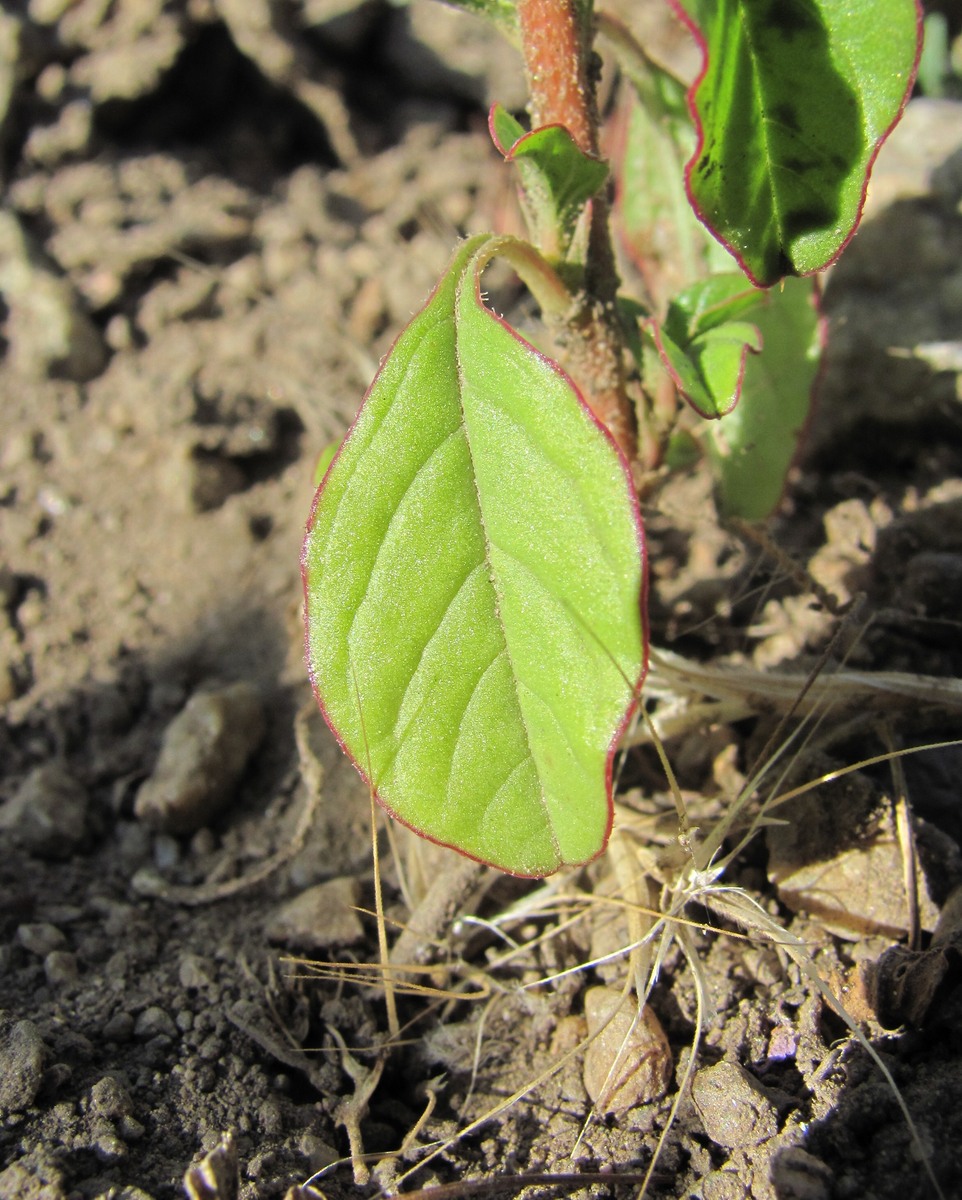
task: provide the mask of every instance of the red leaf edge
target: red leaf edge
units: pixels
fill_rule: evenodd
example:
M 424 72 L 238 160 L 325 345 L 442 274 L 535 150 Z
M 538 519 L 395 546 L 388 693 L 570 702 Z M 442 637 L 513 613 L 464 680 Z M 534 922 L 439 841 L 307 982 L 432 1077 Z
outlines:
M 606 426 L 595 416 L 580 390 L 559 364 L 529 343 L 505 320 L 483 303 L 480 282 L 480 273 L 476 271 L 474 286 L 477 300 L 493 320 L 502 324 L 512 336 L 565 380 L 590 419 L 614 448 L 624 476 L 633 516 L 641 567 L 641 581 L 638 600 L 642 629 L 642 664 L 639 676 L 632 688 L 632 698 L 612 738 L 607 754 L 605 772 L 605 785 L 608 815 L 604 838 L 597 854 L 581 863 L 564 863 L 554 870 L 582 867 L 598 857 L 607 849 L 614 818 L 613 767 L 618 745 L 638 705 L 642 686 L 649 668 L 648 605 L 649 577 L 647 550 L 639 501 L 628 460 Z M 310 624 L 308 598 L 307 547 L 317 508 L 333 467 L 352 435 L 367 401 L 396 345 L 406 330 L 406 326 L 395 339 L 366 391 L 354 419 L 315 493 L 301 548 L 300 571 L 305 603 L 305 659 L 312 691 L 321 714 L 341 750 L 352 764 L 376 801 L 389 816 L 418 836 L 506 874 L 522 878 L 541 878 L 546 876 L 521 874 L 485 861 L 452 844 L 431 836 L 403 819 L 380 796 L 368 772 L 346 745 L 326 708 L 310 655 Z M 430 303 L 440 286 L 440 280 L 415 315 L 419 315 Z
M 765 285 L 755 278 L 733 246 L 715 231 L 696 204 L 691 187 L 691 174 L 704 146 L 704 129 L 695 104 L 696 93 L 709 68 L 707 44 L 701 30 L 679 0 L 669 0 L 669 4 L 676 17 L 689 31 L 702 55 L 702 63 L 698 75 L 687 91 L 687 103 L 696 132 L 696 148 L 685 169 L 685 188 L 693 211 L 712 236 L 730 252 L 751 282 L 758 288 L 773 287 L 778 281 Z M 835 263 L 856 233 L 861 221 L 872 172 L 880 149 L 902 117 L 915 85 L 922 49 L 923 15 L 922 0 L 915 0 L 916 18 L 916 53 L 901 103 L 891 123 L 878 138 L 868 161 L 856 216 L 851 228 L 832 258 L 820 267 L 805 273 L 800 277 L 811 276 Z

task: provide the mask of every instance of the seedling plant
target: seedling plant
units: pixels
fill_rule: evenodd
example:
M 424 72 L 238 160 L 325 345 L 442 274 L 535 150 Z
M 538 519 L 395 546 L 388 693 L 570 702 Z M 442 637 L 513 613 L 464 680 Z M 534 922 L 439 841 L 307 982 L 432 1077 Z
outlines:
M 323 455 L 302 558 L 310 674 L 324 717 L 384 808 L 418 834 L 507 873 L 538 878 L 592 861 L 609 845 L 614 817 L 614 754 L 637 713 L 659 751 L 679 815 L 675 844 L 655 850 L 644 821 L 621 809 L 609 859 L 616 894 L 597 895 L 550 881 L 489 925 L 497 933 L 532 918 L 548 922 L 528 949 L 608 906 L 626 913 L 628 935 L 618 951 L 634 1031 L 672 945 L 688 963 L 695 992 L 695 1039 L 639 1194 L 643 1196 L 692 1075 L 710 1001 L 692 930 L 694 910 L 779 949 L 814 995 L 835 1010 L 892 1087 L 935 1196 L 943 1194 L 910 1114 L 884 1063 L 820 975 L 806 946 L 724 876 L 749 841 L 805 789 L 786 784 L 798 749 L 818 726 L 814 676 L 778 710 L 814 715 L 779 730 L 720 818 L 693 829 L 651 717 L 638 705 L 649 664 L 644 509 L 667 472 L 700 456 L 712 470 L 719 511 L 744 522 L 760 522 L 778 507 L 807 421 L 823 345 L 817 275 L 836 260 L 857 229 L 875 156 L 908 101 L 918 67 L 922 26 L 919 0 L 667 0 L 701 51 L 701 70 L 689 86 L 652 58 L 626 25 L 582 0 L 457 0 L 490 19 L 521 49 L 529 89 L 528 122 L 495 103 L 489 115 L 490 141 L 515 174 L 528 238 L 485 232 L 462 240 L 430 297 L 393 344 L 343 442 Z M 394 992 L 419 992 L 422 929 L 416 919 L 388 954 L 378 891 L 381 964 L 390 1038 L 400 1036 Z M 496 259 L 509 267 L 538 304 L 542 325 L 523 333 L 487 299 L 485 273 Z M 390 1193 L 433 1158 L 522 1098 L 587 1046 L 583 1041 L 400 1176 L 391 1156 L 374 1173 Z M 708 695 L 744 714 L 742 700 L 665 654 L 652 690 Z M 355 1180 L 367 1181 L 358 1123 L 384 1063 L 384 1045 L 347 1108 Z M 488 1001 L 506 986 L 491 973 L 452 965 L 451 999 Z M 606 127 L 598 113 L 599 47 L 617 64 L 622 94 Z M 612 1056 L 599 1107 L 627 1068 L 628 1036 Z M 470 871 L 437 880 L 446 912 Z M 615 245 L 632 265 L 633 290 L 621 287 Z M 502 969 L 525 951 L 509 937 Z
M 918 61 L 921 23 L 917 0 L 670 0 L 702 50 L 702 70 L 689 88 L 652 60 L 627 27 L 581 0 L 464 0 L 491 19 L 521 48 L 530 92 L 530 129 L 497 104 L 488 119 L 493 145 L 515 172 L 529 239 L 486 232 L 463 240 L 436 288 L 384 359 L 346 438 L 323 469 L 303 551 L 309 667 L 323 715 L 385 809 L 416 832 L 509 873 L 537 877 L 590 861 L 604 850 L 613 824 L 613 755 L 639 697 L 648 659 L 643 499 L 666 468 L 699 453 L 711 462 L 722 512 L 758 521 L 778 506 L 807 416 L 822 341 L 813 276 L 833 262 L 856 231 L 874 158 L 907 101 Z M 484 273 L 495 258 L 506 262 L 538 302 L 545 328 L 525 337 L 485 302 Z M 596 40 L 615 57 L 627 87 L 613 167 L 601 157 Z M 638 294 L 621 292 L 614 249 L 616 237 L 641 267 Z

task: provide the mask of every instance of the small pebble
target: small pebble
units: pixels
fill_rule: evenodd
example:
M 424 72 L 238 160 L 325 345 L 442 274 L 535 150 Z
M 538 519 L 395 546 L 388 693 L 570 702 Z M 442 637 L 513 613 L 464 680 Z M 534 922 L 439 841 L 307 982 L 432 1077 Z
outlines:
M 52 986 L 63 986 L 75 982 L 79 973 L 76 955 L 70 952 L 62 950 L 56 950 L 48 954 L 44 959 L 44 970 L 47 981 Z
M 90 1111 L 99 1116 L 111 1119 L 115 1119 L 133 1114 L 134 1108 L 130 1094 L 123 1082 L 114 1075 L 105 1075 L 91 1087 L 89 1101 Z
M 308 1132 L 301 1135 L 298 1141 L 298 1150 L 307 1160 L 311 1172 L 316 1172 L 334 1163 L 339 1156 L 337 1150 L 326 1141 L 315 1134 Z
M 66 939 L 63 933 L 54 925 L 47 923 L 21 924 L 17 929 L 15 937 L 19 944 L 32 953 L 42 958 L 54 951 L 63 949 L 66 944 Z
M 0 810 L 0 830 L 7 829 L 16 842 L 29 852 L 43 858 L 66 859 L 83 844 L 86 834 L 89 797 L 85 788 L 60 764 L 51 762 L 36 768 L 27 775 L 14 795 Z
M 263 706 L 257 691 L 250 683 L 240 682 L 223 688 L 195 693 L 166 730 L 157 763 L 151 776 L 140 788 L 135 803 L 135 814 L 147 824 L 164 833 L 181 835 L 194 833 L 209 823 L 229 802 L 250 757 L 260 745 L 265 729 Z
M 293 946 L 305 951 L 318 952 L 333 946 L 355 944 L 364 938 L 364 928 L 355 907 L 360 902 L 357 880 L 353 877 L 339 877 L 311 887 L 279 907 L 268 920 L 265 931 L 270 941 Z
M 38 1028 L 29 1020 L 14 1021 L 5 1014 L 0 1014 L 0 1116 L 28 1109 L 32 1104 L 41 1086 L 46 1048 Z
M 718 1145 L 730 1149 L 753 1147 L 774 1136 L 778 1130 L 777 1109 L 759 1082 L 744 1068 L 733 1062 L 723 1061 L 698 1071 L 692 1083 L 692 1101 L 709 1138 Z
M 589 1035 L 595 1035 L 585 1053 L 583 1076 L 586 1091 L 601 1112 L 618 1113 L 665 1096 L 670 1085 L 673 1066 L 672 1054 L 665 1034 L 653 1010 L 647 1004 L 638 1020 L 636 1004 L 632 997 L 626 998 L 618 987 L 597 986 L 589 989 L 585 998 L 585 1014 Z
M 197 955 L 188 953 L 181 957 L 178 973 L 180 985 L 186 990 L 200 990 L 212 986 L 213 982 L 213 977 L 205 960 Z
M 162 1009 L 156 1006 L 151 1006 L 141 1012 L 136 1019 L 133 1032 L 135 1037 L 141 1040 L 148 1040 L 157 1036 L 163 1036 L 174 1040 L 178 1036 L 176 1026 L 168 1014 Z

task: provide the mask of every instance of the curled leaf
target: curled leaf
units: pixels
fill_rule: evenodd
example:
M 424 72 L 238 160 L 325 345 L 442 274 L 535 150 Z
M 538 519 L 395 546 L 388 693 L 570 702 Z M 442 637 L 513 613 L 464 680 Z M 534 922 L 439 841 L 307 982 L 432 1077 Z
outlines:
M 568 257 L 586 204 L 604 185 L 609 171 L 606 164 L 583 153 L 568 130 L 560 125 L 543 126 L 528 132 L 500 105 L 493 105 L 489 115 L 489 130 L 496 147 L 506 160 L 516 164 L 521 177 L 523 201 L 535 240 L 545 252 L 559 258 Z

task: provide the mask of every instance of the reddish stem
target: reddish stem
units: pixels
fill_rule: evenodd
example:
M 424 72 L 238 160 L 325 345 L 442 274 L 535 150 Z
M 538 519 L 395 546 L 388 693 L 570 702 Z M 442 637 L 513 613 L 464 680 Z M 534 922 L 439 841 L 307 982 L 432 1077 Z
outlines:
M 618 282 L 608 224 L 608 204 L 601 195 L 589 202 L 590 232 L 580 302 L 564 323 L 565 364 L 598 419 L 606 426 L 630 462 L 637 453 L 634 407 L 626 389 L 623 338 L 615 307 Z M 532 128 L 555 124 L 564 125 L 584 153 L 598 157 L 598 121 L 595 94 L 591 0 L 517 0 L 522 47 L 531 100 Z
M 578 5 L 577 0 L 518 0 L 518 14 L 531 101 L 530 108 L 533 127 L 559 123 L 565 126 L 584 153 L 594 156 L 598 153 L 597 120 L 594 102 L 594 89 L 590 81 L 589 67 L 591 56 L 590 6 Z

